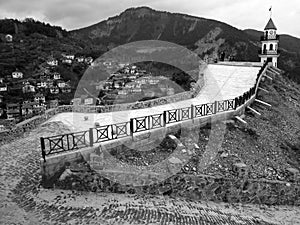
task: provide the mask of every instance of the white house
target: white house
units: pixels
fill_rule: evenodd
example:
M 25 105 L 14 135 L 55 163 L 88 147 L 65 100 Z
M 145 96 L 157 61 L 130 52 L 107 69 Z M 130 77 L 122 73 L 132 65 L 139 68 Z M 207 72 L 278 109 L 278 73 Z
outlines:
M 43 80 L 39 82 L 38 81 L 37 86 L 39 88 L 47 88 L 47 82 Z
M 5 37 L 6 42 L 12 42 L 13 40 L 13 36 L 9 34 L 8 33 Z
M 86 58 L 85 59 L 85 63 L 90 64 L 93 62 L 93 58 L 92 57 L 88 57 Z
M 51 86 L 50 89 L 49 89 L 51 94 L 58 94 L 59 92 L 59 88 L 55 86 Z
M 84 62 L 85 60 L 86 59 L 82 56 L 80 56 L 76 58 L 76 61 L 80 63 Z
M 23 77 L 23 73 L 19 71 L 14 71 L 16 72 L 12 72 L 12 78 L 17 79 L 22 79 Z
M 36 102 L 41 103 L 45 103 L 46 101 L 45 96 L 42 94 L 39 93 L 35 95 L 34 100 Z
M 47 59 L 47 64 L 51 66 L 58 66 L 58 60 L 57 60 L 53 58 L 52 58 L 48 60 Z
M 57 80 L 61 79 L 61 75 L 59 73 L 55 72 L 53 75 L 53 79 L 56 80 Z
M 75 59 L 75 55 L 62 53 L 62 56 L 66 59 L 74 60 Z
M 4 83 L 4 78 L 0 78 L 0 84 Z
M 62 63 L 67 64 L 72 64 L 72 59 L 70 59 L 66 58 L 62 60 Z
M 34 93 L 35 91 L 35 86 L 32 85 L 27 82 L 23 87 L 22 89 L 23 93 Z
M 5 84 L 0 84 L 0 92 L 7 92 L 8 88 L 7 90 L 7 85 Z
M 57 82 L 57 86 L 60 88 L 64 88 L 66 85 L 67 84 L 63 81 L 61 80 Z

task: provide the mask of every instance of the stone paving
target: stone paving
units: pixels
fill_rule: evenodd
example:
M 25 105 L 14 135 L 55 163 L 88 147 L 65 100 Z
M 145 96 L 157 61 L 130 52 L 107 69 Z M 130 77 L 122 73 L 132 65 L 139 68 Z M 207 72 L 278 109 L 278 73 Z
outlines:
M 165 196 L 150 196 L 124 195 L 105 193 L 88 193 L 71 191 L 64 191 L 56 189 L 43 189 L 39 184 L 41 178 L 39 174 L 39 161 L 40 157 L 39 138 L 42 135 L 53 135 L 68 131 L 62 124 L 55 123 L 51 123 L 46 126 L 42 126 L 21 138 L 8 144 L 0 146 L 0 224 L 102 224 L 300 224 L 300 219 L 298 216 L 300 212 L 300 208 L 290 207 L 272 207 L 245 205 L 231 205 L 223 203 L 203 202 L 188 201 L 183 199 L 172 199 Z

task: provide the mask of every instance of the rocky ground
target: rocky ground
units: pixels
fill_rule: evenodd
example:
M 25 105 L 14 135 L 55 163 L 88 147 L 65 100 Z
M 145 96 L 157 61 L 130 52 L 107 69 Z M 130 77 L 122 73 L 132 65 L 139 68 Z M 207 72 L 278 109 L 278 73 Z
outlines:
M 151 196 L 131 195 L 104 193 L 92 193 L 54 189 L 42 189 L 40 185 L 39 164 L 40 155 L 39 144 L 39 135 L 48 135 L 68 131 L 62 124 L 53 123 L 41 127 L 20 139 L 0 147 L 1 158 L 0 195 L 0 224 L 295 224 L 300 223 L 299 213 L 300 209 L 293 207 L 271 207 L 255 205 L 227 204 L 223 203 L 201 202 L 189 201 L 182 199 L 174 199 L 163 196 Z

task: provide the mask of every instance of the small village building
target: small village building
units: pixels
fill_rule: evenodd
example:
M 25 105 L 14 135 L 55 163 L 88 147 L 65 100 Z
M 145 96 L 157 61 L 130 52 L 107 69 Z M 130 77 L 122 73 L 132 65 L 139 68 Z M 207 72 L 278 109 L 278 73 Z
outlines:
M 83 56 L 78 56 L 76 59 L 76 60 L 78 63 L 82 63 L 86 60 L 85 59 Z
M 7 85 L 3 83 L 0 83 L 0 92 L 7 92 L 8 90 Z
M 35 91 L 35 86 L 30 84 L 29 82 L 25 82 L 24 86 L 22 88 L 23 93 L 34 93 Z
M 13 40 L 13 36 L 9 34 L 8 33 L 5 37 L 6 42 L 12 42 Z
M 46 99 L 44 95 L 40 93 L 37 93 L 34 97 L 34 101 L 40 104 L 43 103 L 47 102 L 46 101 Z
M 47 60 L 47 64 L 50 66 L 58 66 L 58 60 L 54 59 L 55 58 L 51 58 Z
M 21 114 L 21 110 L 20 105 L 19 103 L 9 103 L 11 104 L 7 104 L 7 119 L 12 120 L 19 119 Z
M 66 82 L 61 80 L 57 81 L 57 86 L 60 88 L 64 88 L 66 86 Z
M 54 74 L 53 72 L 53 79 L 56 80 L 60 80 L 61 78 L 61 77 L 60 73 L 55 72 Z
M 71 93 L 72 89 L 71 90 L 71 85 L 68 83 L 67 82 L 63 88 L 61 88 L 61 92 L 64 93 Z
M 2 103 L 4 98 L 4 96 L 0 95 L 0 103 Z
M 23 77 L 23 73 L 19 71 L 14 71 L 16 72 L 12 72 L 12 78 L 17 79 L 22 79 Z
M 42 80 L 38 82 L 37 83 L 37 88 L 47 88 L 47 81 L 46 80 Z
M 51 94 L 58 94 L 59 92 L 59 88 L 56 86 L 50 86 L 49 90 Z
M 4 78 L 0 78 L 0 84 L 3 84 L 4 82 Z
M 88 57 L 86 58 L 85 59 L 85 63 L 90 64 L 93 62 L 93 58 L 92 57 Z
M 4 109 L 2 108 L 0 108 L 0 117 L 3 117 L 4 115 Z
M 71 61 L 75 59 L 75 55 L 71 54 L 68 54 L 62 53 L 63 58 L 68 59 L 72 60 Z
M 62 63 L 70 65 L 72 64 L 72 60 L 70 59 L 65 58 L 65 59 L 62 60 Z

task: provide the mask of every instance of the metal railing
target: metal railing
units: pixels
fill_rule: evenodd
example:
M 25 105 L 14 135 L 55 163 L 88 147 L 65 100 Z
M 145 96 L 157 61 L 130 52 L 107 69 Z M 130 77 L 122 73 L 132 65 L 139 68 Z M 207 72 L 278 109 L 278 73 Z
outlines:
M 243 105 L 254 96 L 256 95 L 260 79 L 268 63 L 266 62 L 260 70 L 257 76 L 255 85 L 242 95 L 233 99 L 217 101 L 216 102 L 197 105 L 192 105 L 189 107 L 167 110 L 160 114 L 155 114 L 142 117 L 131 118 L 130 121 L 126 122 L 102 126 L 101 126 L 84 131 L 59 135 L 51 137 L 40 137 L 41 144 L 42 156 L 45 162 L 46 160 L 46 156 L 50 155 L 74 150 L 87 147 L 92 147 L 94 144 L 130 136 L 136 133 L 159 128 L 165 127 L 166 125 L 201 117 L 208 116 L 224 112 L 236 110 L 239 107 Z

